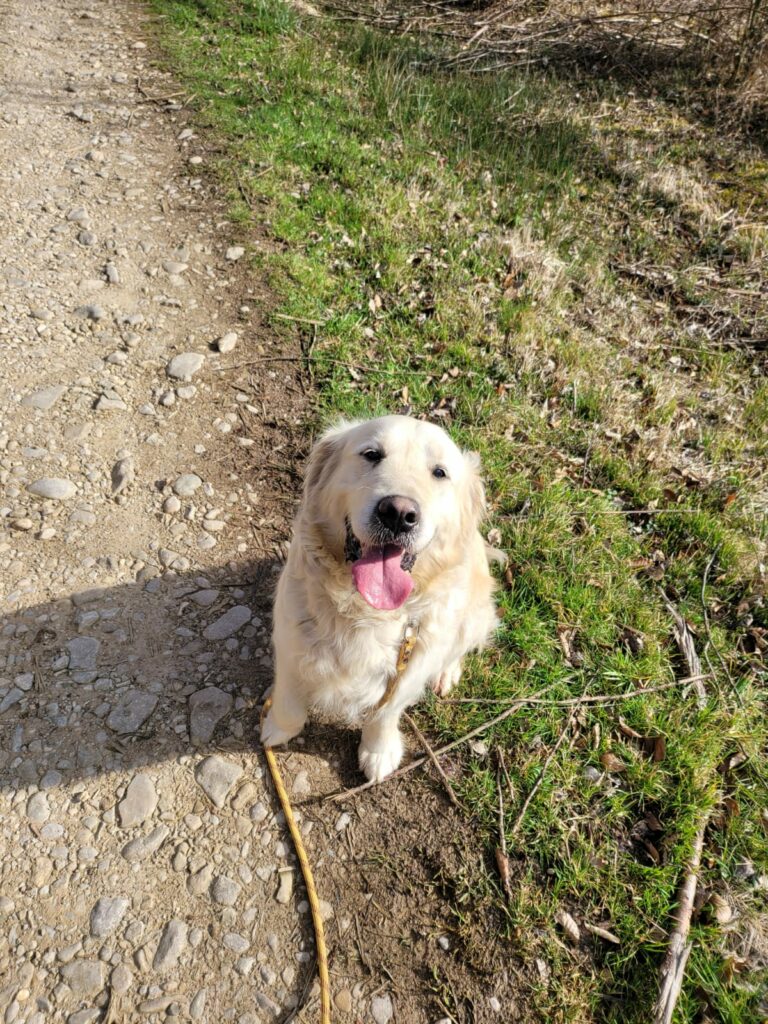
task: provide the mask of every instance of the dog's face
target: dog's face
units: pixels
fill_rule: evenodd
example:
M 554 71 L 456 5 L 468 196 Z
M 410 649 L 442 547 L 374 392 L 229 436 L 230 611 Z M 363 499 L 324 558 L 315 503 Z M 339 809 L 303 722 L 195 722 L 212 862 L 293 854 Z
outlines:
M 385 611 L 402 606 L 417 580 L 461 558 L 461 538 L 476 529 L 484 507 L 483 489 L 477 473 L 478 457 L 461 452 L 444 431 L 437 426 L 405 417 L 390 416 L 365 422 L 343 425 L 327 433 L 313 449 L 305 483 L 303 515 L 319 527 L 330 553 L 350 566 L 350 582 L 370 605 Z

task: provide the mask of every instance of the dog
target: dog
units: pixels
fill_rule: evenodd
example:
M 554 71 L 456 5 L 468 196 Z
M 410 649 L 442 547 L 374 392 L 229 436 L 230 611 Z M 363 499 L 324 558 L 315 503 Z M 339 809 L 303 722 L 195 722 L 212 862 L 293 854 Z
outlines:
M 464 654 L 488 642 L 498 624 L 489 559 L 493 554 L 478 532 L 486 503 L 477 454 L 462 452 L 439 426 L 403 416 L 388 416 L 368 421 L 342 423 L 325 433 L 312 450 L 288 556 L 276 589 L 273 625 L 275 676 L 271 707 L 262 725 L 261 739 L 265 746 L 281 745 L 300 733 L 311 709 L 362 729 L 358 764 L 370 781 L 379 782 L 397 768 L 404 750 L 398 722 L 404 709 L 418 701 L 429 684 L 438 695 L 445 695 L 459 681 Z M 395 671 L 407 636 L 410 656 L 403 672 Z

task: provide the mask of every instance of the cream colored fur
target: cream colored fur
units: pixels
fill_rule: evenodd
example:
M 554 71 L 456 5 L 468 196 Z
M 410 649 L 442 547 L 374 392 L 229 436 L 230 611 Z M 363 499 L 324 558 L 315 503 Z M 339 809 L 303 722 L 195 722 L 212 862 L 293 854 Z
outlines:
M 478 528 L 485 507 L 476 454 L 462 453 L 440 427 L 405 417 L 392 416 L 359 423 L 344 423 L 328 432 L 312 450 L 289 554 L 277 588 L 273 633 L 276 667 L 273 703 L 262 729 L 263 743 L 276 746 L 299 734 L 312 707 L 350 724 L 363 724 L 358 762 L 368 778 L 378 782 L 397 768 L 404 750 L 397 723 L 403 710 L 418 701 L 428 684 L 439 694 L 445 694 L 460 678 L 462 658 L 467 652 L 483 646 L 497 626 L 486 548 Z M 394 493 L 418 500 L 422 518 L 413 543 L 418 556 L 412 574 L 415 588 L 402 607 L 391 612 L 371 608 L 354 588 L 350 565 L 345 559 L 346 518 L 365 547 L 372 512 L 380 498 Z M 418 640 L 410 662 L 388 705 L 375 709 L 394 670 L 405 627 L 410 621 L 419 623 Z M 382 447 L 387 456 L 375 466 L 365 461 L 360 452 L 373 445 Z M 435 479 L 433 469 L 438 464 L 446 470 L 447 479 Z

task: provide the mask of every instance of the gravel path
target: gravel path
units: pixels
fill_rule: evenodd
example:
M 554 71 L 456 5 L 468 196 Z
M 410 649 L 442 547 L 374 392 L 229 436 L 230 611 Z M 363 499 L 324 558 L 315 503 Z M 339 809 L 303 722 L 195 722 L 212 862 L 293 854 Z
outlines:
M 9 0 L 0 10 L 0 346 L 0 948 L 0 1014 L 5 1023 L 180 1020 L 254 1022 L 276 1020 L 300 1000 L 313 966 L 311 933 L 291 850 L 264 779 L 255 741 L 258 697 L 270 675 L 267 619 L 278 541 L 286 536 L 292 498 L 252 466 L 273 464 L 299 411 L 290 405 L 290 380 L 266 369 L 256 378 L 238 368 L 271 342 L 255 337 L 260 297 L 249 293 L 246 247 L 199 176 L 208 157 L 181 109 L 147 99 L 178 94 L 174 83 L 152 68 L 140 8 L 107 0 Z M 378 995 L 376 1007 L 343 989 L 349 1010 L 386 1023 L 393 1011 Z

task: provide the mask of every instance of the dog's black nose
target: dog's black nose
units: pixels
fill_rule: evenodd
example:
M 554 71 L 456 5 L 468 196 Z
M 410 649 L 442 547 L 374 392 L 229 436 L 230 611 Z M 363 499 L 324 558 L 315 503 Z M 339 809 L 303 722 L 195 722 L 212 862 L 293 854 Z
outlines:
M 376 508 L 376 514 L 380 522 L 395 536 L 414 531 L 420 520 L 420 509 L 418 503 L 407 497 L 394 495 L 382 498 Z

